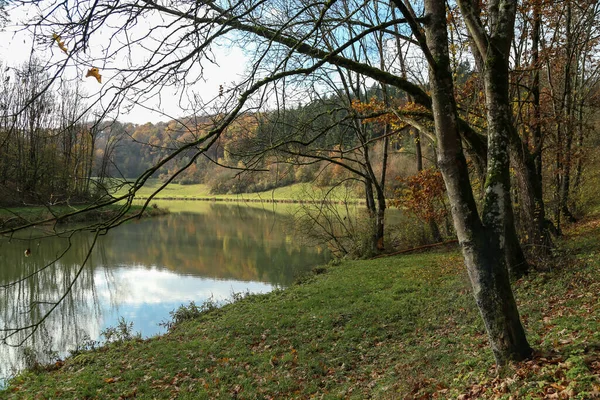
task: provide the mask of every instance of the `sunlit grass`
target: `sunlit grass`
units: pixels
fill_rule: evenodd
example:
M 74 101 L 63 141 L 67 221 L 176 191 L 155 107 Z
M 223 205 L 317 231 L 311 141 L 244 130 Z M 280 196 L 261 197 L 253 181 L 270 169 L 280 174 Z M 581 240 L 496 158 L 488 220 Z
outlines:
M 183 185 L 175 183 L 171 183 L 155 195 L 155 199 L 207 200 L 216 199 L 243 201 L 280 201 L 311 200 L 325 194 L 336 200 L 342 200 L 357 201 L 357 194 L 348 191 L 343 187 L 331 188 L 319 188 L 309 183 L 299 183 L 262 192 L 254 193 L 232 194 L 217 195 L 211 194 L 209 186 L 204 184 L 197 184 Z M 151 179 L 137 192 L 136 198 L 147 198 L 156 192 L 162 184 L 158 179 Z M 115 195 L 122 195 L 127 193 L 129 187 L 125 186 L 116 191 Z

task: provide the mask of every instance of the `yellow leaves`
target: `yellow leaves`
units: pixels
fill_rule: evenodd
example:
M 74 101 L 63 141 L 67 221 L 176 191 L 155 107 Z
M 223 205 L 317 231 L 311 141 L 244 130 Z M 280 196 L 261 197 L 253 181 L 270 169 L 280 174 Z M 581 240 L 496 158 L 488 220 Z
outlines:
M 101 84 L 101 74 L 99 73 L 99 69 L 95 67 L 89 69 L 86 75 L 86 77 L 95 77 L 99 84 L 100 82 Z
M 405 128 L 408 124 L 402 119 L 401 114 L 405 115 L 429 113 L 429 111 L 424 107 L 413 102 L 406 102 L 397 106 L 387 105 L 382 101 L 374 97 L 365 103 L 358 100 L 353 100 L 351 106 L 356 112 L 363 114 L 371 114 L 373 115 L 363 119 L 364 123 L 376 123 L 382 125 L 389 124 L 394 131 L 399 131 Z
M 52 35 L 52 39 L 56 42 L 58 46 L 64 53 L 68 55 L 69 53 L 67 48 L 65 44 L 60 35 L 53 33 Z M 94 77 L 99 82 L 97 83 L 102 83 L 101 80 L 102 77 L 100 73 L 98 68 L 92 67 L 94 68 L 90 68 L 87 72 L 86 77 Z
M 64 53 L 68 55 L 68 50 L 64 43 L 64 42 L 58 34 L 54 33 L 52 36 L 55 41 L 57 42 L 58 46 Z

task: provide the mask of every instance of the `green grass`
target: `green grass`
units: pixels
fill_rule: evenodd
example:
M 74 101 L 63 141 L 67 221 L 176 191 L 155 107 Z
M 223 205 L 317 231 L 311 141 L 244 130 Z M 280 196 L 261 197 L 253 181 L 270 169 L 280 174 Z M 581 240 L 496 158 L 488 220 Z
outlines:
M 596 220 L 577 226 L 562 247 L 562 255 L 546 266 L 549 271 L 536 273 L 515 283 L 517 298 L 529 338 L 536 351 L 533 359 L 510 366 L 499 375 L 494 372 L 492 355 L 470 291 L 461 256 L 456 252 L 441 251 L 363 261 L 347 261 L 320 269 L 290 288 L 264 295 L 254 295 L 181 323 L 165 336 L 110 345 L 66 360 L 45 370 L 26 372 L 13 380 L 2 396 L 6 398 L 149 398 L 163 399 L 264 398 L 385 399 L 408 398 L 498 398 L 591 398 L 600 388 L 600 304 L 597 297 L 600 292 L 600 223 Z
M 311 200 L 311 193 L 330 190 L 317 188 L 308 183 L 299 183 L 263 192 L 254 193 L 214 195 L 210 193 L 209 185 L 201 184 L 182 185 L 175 183 L 170 184 L 155 196 L 156 199 L 179 199 L 184 200 L 203 199 L 207 200 L 214 199 L 246 201 L 281 201 L 304 200 Z M 141 198 L 146 198 L 151 195 L 161 186 L 161 182 L 157 179 L 151 179 L 137 192 L 136 197 Z M 340 187 L 333 190 L 333 197 L 341 199 L 347 197 L 344 188 Z M 121 188 L 115 195 L 121 195 L 126 194 L 128 188 Z

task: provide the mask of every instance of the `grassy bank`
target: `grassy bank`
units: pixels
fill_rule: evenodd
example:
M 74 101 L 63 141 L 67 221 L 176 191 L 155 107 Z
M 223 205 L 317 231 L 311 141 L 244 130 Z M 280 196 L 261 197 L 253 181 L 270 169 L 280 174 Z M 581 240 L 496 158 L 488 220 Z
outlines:
M 46 369 L 26 372 L 12 381 L 2 398 L 155 398 L 159 399 L 238 398 L 252 399 L 323 398 L 327 399 L 348 398 L 443 398 L 477 399 L 482 398 L 592 398 L 600 392 L 600 353 L 600 219 L 575 225 L 562 245 L 562 255 L 515 285 L 517 299 L 530 341 L 537 351 L 533 359 L 514 365 L 497 375 L 481 322 L 473 301 L 460 255 L 453 249 L 364 261 L 351 261 L 319 269 L 291 288 L 264 295 L 251 296 L 179 324 L 170 333 L 160 337 L 114 344 L 70 358 Z
M 67 218 L 61 218 L 61 216 L 85 209 L 86 205 L 77 205 L 75 206 L 54 206 L 50 208 L 39 206 L 20 207 L 10 208 L 0 208 L 0 227 L 9 228 L 21 226 L 32 221 L 43 221 L 54 217 L 58 217 L 58 223 L 84 223 L 109 220 L 120 212 L 122 205 L 110 205 L 94 210 L 71 216 Z M 153 207 L 149 207 L 144 210 L 143 216 L 152 216 L 161 215 L 167 213 L 164 209 Z M 131 216 L 139 213 L 142 209 L 142 205 L 132 205 L 125 216 Z

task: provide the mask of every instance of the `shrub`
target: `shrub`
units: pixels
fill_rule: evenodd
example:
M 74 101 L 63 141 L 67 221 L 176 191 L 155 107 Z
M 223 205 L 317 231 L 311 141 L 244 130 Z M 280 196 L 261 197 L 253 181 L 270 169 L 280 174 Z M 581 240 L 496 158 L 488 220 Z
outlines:
M 133 322 L 128 322 L 122 317 L 120 317 L 117 326 L 114 327 L 110 326 L 104 329 L 100 334 L 104 339 L 105 343 L 119 343 L 132 340 L 141 338 L 141 333 L 138 332 L 136 333 L 133 332 Z
M 169 321 L 163 321 L 158 325 L 165 327 L 170 330 L 182 322 L 198 318 L 203 315 L 219 308 L 219 303 L 215 301 L 212 296 L 199 306 L 192 300 L 188 305 L 181 305 L 176 309 L 169 313 L 171 318 Z

